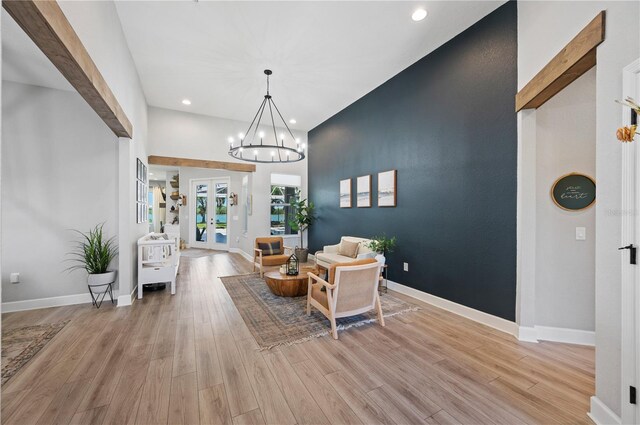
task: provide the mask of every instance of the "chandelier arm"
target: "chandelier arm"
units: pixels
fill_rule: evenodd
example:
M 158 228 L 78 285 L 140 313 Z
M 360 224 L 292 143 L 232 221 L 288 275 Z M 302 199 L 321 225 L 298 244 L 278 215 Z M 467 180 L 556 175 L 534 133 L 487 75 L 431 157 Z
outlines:
M 278 144 L 277 133 L 275 124 L 273 116 L 273 111 L 271 105 L 273 101 L 270 97 L 268 102 L 269 106 L 270 114 L 275 140 L 275 146 L 277 147 L 278 155 L 280 162 L 282 162 L 282 158 L 280 153 L 280 149 L 278 148 Z
M 273 105 L 285 126 L 285 127 L 295 142 L 295 137 L 290 129 L 287 124 L 274 101 L 272 101 Z
M 253 136 L 252 141 L 255 140 L 255 136 L 257 133 L 261 122 L 262 116 L 264 112 L 265 105 L 267 101 L 267 100 L 266 96 L 261 106 L 260 112 L 257 123 L 256 122 L 256 127 L 255 127 Z M 262 146 L 262 137 L 261 140 L 260 146 Z
M 266 100 L 266 98 L 265 98 L 259 107 L 250 125 L 245 134 L 245 140 L 248 135 L 249 135 L 251 128 L 253 125 L 256 119 Z M 243 144 L 242 139 L 241 141 L 241 147 Z M 254 136 L 255 138 L 255 133 Z

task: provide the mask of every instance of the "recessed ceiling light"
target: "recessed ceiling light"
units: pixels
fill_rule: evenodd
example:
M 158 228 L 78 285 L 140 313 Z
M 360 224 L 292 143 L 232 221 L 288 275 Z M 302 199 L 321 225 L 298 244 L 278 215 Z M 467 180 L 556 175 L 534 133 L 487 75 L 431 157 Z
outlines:
M 421 8 L 419 8 L 414 11 L 412 15 L 412 19 L 415 21 L 420 21 L 424 19 L 427 15 L 427 11 L 425 9 Z
M 296 124 L 298 122 L 293 118 L 288 121 L 292 124 Z
M 191 101 L 188 99 L 183 99 L 182 102 L 182 104 L 187 105 L 191 105 Z

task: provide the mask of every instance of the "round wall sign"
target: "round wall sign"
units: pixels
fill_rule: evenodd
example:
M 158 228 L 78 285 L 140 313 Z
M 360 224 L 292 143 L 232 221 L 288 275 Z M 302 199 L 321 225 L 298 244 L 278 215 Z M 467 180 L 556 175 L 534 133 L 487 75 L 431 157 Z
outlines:
M 574 211 L 582 210 L 588 208 L 595 202 L 596 196 L 596 186 L 594 180 L 584 174 L 573 173 L 560 177 L 554 184 L 551 191 L 552 199 L 557 206 L 565 210 Z

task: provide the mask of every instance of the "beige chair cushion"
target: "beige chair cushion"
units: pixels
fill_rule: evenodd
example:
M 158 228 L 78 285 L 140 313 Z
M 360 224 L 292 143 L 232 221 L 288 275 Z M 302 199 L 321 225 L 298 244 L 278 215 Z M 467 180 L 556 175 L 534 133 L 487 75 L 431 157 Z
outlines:
M 352 258 L 356 258 L 360 244 L 359 242 L 353 242 L 342 240 L 339 246 L 338 253 L 340 255 Z
M 335 263 L 339 263 L 348 262 L 352 260 L 351 258 L 343 256 L 338 254 L 330 253 L 324 253 L 321 252 L 317 253 L 317 260 L 320 261 L 331 264 Z
M 370 258 L 358 260 L 352 262 L 331 264 L 328 270 L 328 274 L 329 280 L 327 281 L 331 284 L 334 284 L 336 269 L 338 267 L 345 267 L 363 265 L 367 264 L 376 263 L 377 260 Z
M 289 257 L 288 255 L 269 255 L 271 256 L 266 256 L 262 258 L 262 264 L 265 266 L 272 266 L 285 264 L 288 261 Z

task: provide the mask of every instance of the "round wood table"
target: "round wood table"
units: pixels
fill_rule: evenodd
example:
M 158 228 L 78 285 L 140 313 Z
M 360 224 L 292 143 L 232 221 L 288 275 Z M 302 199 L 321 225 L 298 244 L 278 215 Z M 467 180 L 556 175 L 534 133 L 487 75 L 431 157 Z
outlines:
M 306 295 L 308 290 L 308 271 L 315 274 L 319 273 L 317 269 L 312 267 L 301 267 L 298 275 L 292 276 L 280 273 L 279 270 L 267 272 L 264 275 L 265 282 L 272 292 L 276 295 L 284 297 L 296 297 Z

